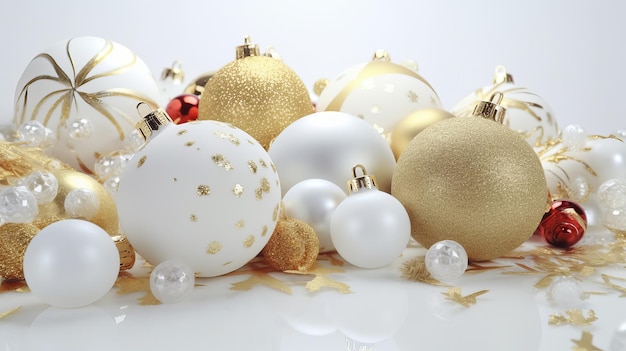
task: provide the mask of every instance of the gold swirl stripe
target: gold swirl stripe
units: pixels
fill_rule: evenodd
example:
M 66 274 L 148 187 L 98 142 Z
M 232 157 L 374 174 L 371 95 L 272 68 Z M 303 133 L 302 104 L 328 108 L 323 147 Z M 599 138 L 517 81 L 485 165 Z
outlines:
M 86 79 L 89 73 L 99 64 L 112 52 L 113 48 L 113 42 L 110 40 L 106 40 L 103 48 L 92 57 L 80 70 L 75 76 L 74 83 L 75 86 L 78 87 L 86 83 Z M 70 61 L 72 69 L 75 73 L 75 66 L 72 57 L 70 53 L 70 46 L 73 40 L 69 40 L 66 45 L 66 52 Z
M 418 74 L 410 69 L 400 65 L 392 64 L 382 61 L 373 61 L 366 64 L 358 74 L 356 78 L 349 82 L 334 98 L 324 110 L 331 111 L 340 111 L 343 104 L 346 99 L 357 87 L 361 85 L 364 80 L 386 74 L 398 74 L 410 76 L 421 81 L 426 85 L 437 95 L 431 85 L 423 78 Z

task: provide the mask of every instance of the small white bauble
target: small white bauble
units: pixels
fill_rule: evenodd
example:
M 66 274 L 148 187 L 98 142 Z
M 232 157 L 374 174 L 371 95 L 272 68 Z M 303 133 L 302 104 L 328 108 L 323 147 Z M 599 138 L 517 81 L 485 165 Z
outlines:
M 330 235 L 330 222 L 335 209 L 346 197 L 346 193 L 337 185 L 329 181 L 322 179 L 309 179 L 297 183 L 286 192 L 283 198 L 283 203 L 285 214 L 288 218 L 293 218 L 301 220 L 305 222 L 311 226 L 319 238 L 319 252 L 322 253 L 335 250 Z
M 395 166 L 395 158 L 389 144 L 366 122 L 352 115 L 341 112 L 328 111 L 314 113 L 296 120 L 281 132 L 272 142 L 268 151 L 279 172 L 283 194 L 298 182 L 308 179 L 315 178 L 328 180 L 343 188 L 346 181 L 346 170 L 350 170 L 355 164 L 361 164 L 378 177 L 380 191 L 390 192 L 391 186 L 391 180 Z
M 42 300 L 51 305 L 59 307 L 78 307 L 90 304 L 100 299 L 111 289 L 115 282 L 119 271 L 120 259 L 116 245 L 107 232 L 98 226 L 88 221 L 73 219 L 68 219 L 55 222 L 43 228 L 30 242 L 25 252 L 23 265 L 25 279 L 31 291 Z
M 151 264 L 156 265 L 167 260 L 177 259 L 186 262 L 199 277 L 218 276 L 238 269 L 258 254 L 269 240 L 278 219 L 281 196 L 280 184 L 276 170 L 269 156 L 262 146 L 247 133 L 229 124 L 208 120 L 176 125 L 171 123 L 160 127 L 135 154 L 120 176 L 117 199 L 121 227 L 138 253 Z
M 150 275 L 150 288 L 153 295 L 162 303 L 174 303 L 182 300 L 193 291 L 195 280 L 194 273 L 190 267 L 182 261 L 174 260 L 169 260 L 161 263 L 154 268 Z
M 452 240 L 442 240 L 432 245 L 427 251 L 425 258 L 425 264 L 428 271 L 434 278 L 443 282 L 451 282 L 463 275 L 468 266 L 468 256 L 462 245 Z
M 357 164 L 353 170 L 354 178 L 350 184 L 350 195 L 338 205 L 332 217 L 330 227 L 331 239 L 337 251 L 345 260 L 354 265 L 363 268 L 378 268 L 389 264 L 399 257 L 409 242 L 411 230 L 409 216 L 402 204 L 390 194 L 380 191 L 376 187 L 376 177 L 368 176 L 362 166 L 363 176 L 357 178 L 356 173 Z
M 553 141 L 559 138 L 559 129 L 554 115 L 546 100 L 529 89 L 515 84 L 512 77 L 502 65 L 495 68 L 495 75 L 492 84 L 477 89 L 460 100 L 451 112 L 458 117 L 472 116 L 475 106 L 481 101 L 488 100 L 493 93 L 500 92 L 505 96 L 500 104 L 507 109 L 503 124 L 520 133 L 531 146 L 536 147 Z
M 124 147 L 124 140 L 133 129 L 140 116 L 136 113 L 136 106 L 140 101 L 148 102 L 156 107 L 160 97 L 159 88 L 152 74 L 144 62 L 126 47 L 110 40 L 97 37 L 83 36 L 56 43 L 32 59 L 22 75 L 16 87 L 14 123 L 17 127 L 27 120 L 37 120 L 56 133 L 58 141 L 51 151 L 54 156 L 76 168 L 85 171 L 93 171 L 93 166 L 97 155 L 104 155 Z
M 339 111 L 358 116 L 371 124 L 381 134 L 388 139 L 395 125 L 406 116 L 416 110 L 426 108 L 441 108 L 440 99 L 428 82 L 415 71 L 403 65 L 392 63 L 384 52 L 377 51 L 372 61 L 359 64 L 348 69 L 326 85 L 319 97 L 316 104 L 317 111 Z

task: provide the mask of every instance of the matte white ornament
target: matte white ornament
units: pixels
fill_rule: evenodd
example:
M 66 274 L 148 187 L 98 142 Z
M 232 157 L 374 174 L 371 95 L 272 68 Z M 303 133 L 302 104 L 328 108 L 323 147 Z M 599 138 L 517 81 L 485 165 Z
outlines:
M 366 169 L 362 165 L 358 165 L 353 168 L 353 174 L 355 178 L 349 181 L 349 196 L 339 204 L 335 210 L 331 220 L 330 231 L 332 241 L 337 251 L 345 260 L 354 265 L 363 268 L 378 268 L 388 265 L 398 258 L 406 247 L 410 239 L 410 222 L 407 212 L 401 203 L 391 195 L 378 190 L 376 186 L 376 178 L 366 174 Z M 363 175 L 357 176 L 357 169 L 361 169 Z
M 97 225 L 87 221 L 74 219 L 56 221 L 42 229 L 30 242 L 24 255 L 24 276 L 31 291 L 42 300 L 47 303 L 58 307 L 78 307 L 90 304 L 100 299 L 111 289 L 117 278 L 120 262 L 119 254 L 114 242 L 106 231 Z
M 181 301 L 193 291 L 195 280 L 194 273 L 190 267 L 182 261 L 174 260 L 169 260 L 161 263 L 154 268 L 150 275 L 150 288 L 153 295 L 162 303 L 173 303 Z
M 218 276 L 238 269 L 258 254 L 266 244 L 274 230 L 278 218 L 281 198 L 280 185 L 277 172 L 268 154 L 258 142 L 245 132 L 229 124 L 208 120 L 175 125 L 162 109 L 148 113 L 138 128 L 148 138 L 146 144 L 137 151 L 121 175 L 117 195 L 117 203 L 121 227 L 138 253 L 151 264 L 155 265 L 168 260 L 183 260 L 200 277 Z
M 112 151 L 122 149 L 125 140 L 138 120 L 135 108 L 140 101 L 145 101 L 156 107 L 160 98 L 160 92 L 155 79 L 145 63 L 128 48 L 113 41 L 97 37 L 83 36 L 55 43 L 32 59 L 22 74 L 16 88 L 15 96 L 14 123 L 17 127 L 26 121 L 35 120 L 40 122 L 55 133 L 58 141 L 51 150 L 52 155 L 75 168 L 91 171 L 97 155 L 106 155 Z
M 379 189 L 388 193 L 391 188 L 391 180 L 396 162 L 392 151 L 389 145 L 368 123 L 357 117 L 343 112 L 326 111 L 314 113 L 296 120 L 281 132 L 271 144 L 268 152 L 275 164 L 280 176 L 283 195 L 295 184 L 306 179 L 316 178 L 328 180 L 343 188 L 346 180 L 345 172 L 356 164 L 361 164 L 377 176 Z
M 335 249 L 330 236 L 330 222 L 335 209 L 346 197 L 346 193 L 342 189 L 332 182 L 322 179 L 307 179 L 296 184 L 283 196 L 283 203 L 285 214 L 288 218 L 293 218 L 301 220 L 305 222 L 311 226 L 319 238 L 319 252 L 322 253 L 332 251 Z
M 452 240 L 442 240 L 432 245 L 427 251 L 425 258 L 425 265 L 430 274 L 436 279 L 443 282 L 451 282 L 462 276 L 467 268 L 468 264 L 468 256 L 462 245 Z

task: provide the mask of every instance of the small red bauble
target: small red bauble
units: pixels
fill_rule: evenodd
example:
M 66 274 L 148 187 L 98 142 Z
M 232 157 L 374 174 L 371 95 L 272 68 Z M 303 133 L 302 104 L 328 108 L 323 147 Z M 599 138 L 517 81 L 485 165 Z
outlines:
M 171 118 L 175 124 L 182 124 L 187 122 L 196 120 L 198 118 L 198 114 L 199 96 L 192 94 L 182 94 L 172 99 L 167 105 L 165 109 L 167 113 Z
M 554 200 L 550 209 L 544 216 L 540 224 L 535 233 L 542 236 L 549 244 L 557 247 L 564 248 L 570 247 L 577 243 L 582 238 L 587 227 L 587 219 L 584 209 L 578 204 L 569 200 Z

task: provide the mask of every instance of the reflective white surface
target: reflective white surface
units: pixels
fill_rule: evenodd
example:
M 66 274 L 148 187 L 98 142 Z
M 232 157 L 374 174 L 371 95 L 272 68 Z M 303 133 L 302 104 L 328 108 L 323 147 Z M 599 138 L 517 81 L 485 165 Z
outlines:
M 341 294 L 336 290 L 326 287 L 316 292 L 308 292 L 303 285 L 313 276 L 271 273 L 292 288 L 292 295 L 263 286 L 255 286 L 249 291 L 231 291 L 231 283 L 247 280 L 249 274 L 197 279 L 198 285 L 187 299 L 177 304 L 140 305 L 138 300 L 144 293 L 118 294 L 115 287 L 99 302 L 82 308 L 70 309 L 55 308 L 44 304 L 29 292 L 9 292 L 0 294 L 0 313 L 22 305 L 20 310 L 0 320 L 0 351 L 34 350 L 193 350 L 197 349 L 232 350 L 347 350 L 347 342 L 369 346 L 369 350 L 473 350 L 541 351 L 568 350 L 575 346 L 571 339 L 580 340 L 583 329 L 593 334 L 593 345 L 603 350 L 625 350 L 626 338 L 626 299 L 619 297 L 620 293 L 603 286 L 600 272 L 626 278 L 623 267 L 605 267 L 581 282 L 583 290 L 607 293 L 602 295 L 592 294 L 581 308 L 585 316 L 591 308 L 599 319 L 587 327 L 566 325 L 554 326 L 548 324 L 549 315 L 564 312 L 549 303 L 546 296 L 547 289 L 537 289 L 532 286 L 544 275 L 521 275 L 501 274 L 505 271 L 521 271 L 515 267 L 465 274 L 454 285 L 462 288 L 463 296 L 486 289 L 488 293 L 477 297 L 477 303 L 468 308 L 444 298 L 448 288 L 407 281 L 402 278 L 398 267 L 411 257 L 424 254 L 424 249 L 411 246 L 392 266 L 370 270 L 353 267 L 346 263 L 342 268 L 347 272 L 328 274 L 330 278 L 348 285 L 353 293 Z M 607 240 L 611 237 L 606 231 L 588 232 L 587 242 Z M 131 271 L 137 277 L 146 276 L 147 271 L 140 263 Z M 512 265 L 527 261 L 499 259 L 495 263 Z M 319 264 L 330 267 L 328 260 Z

